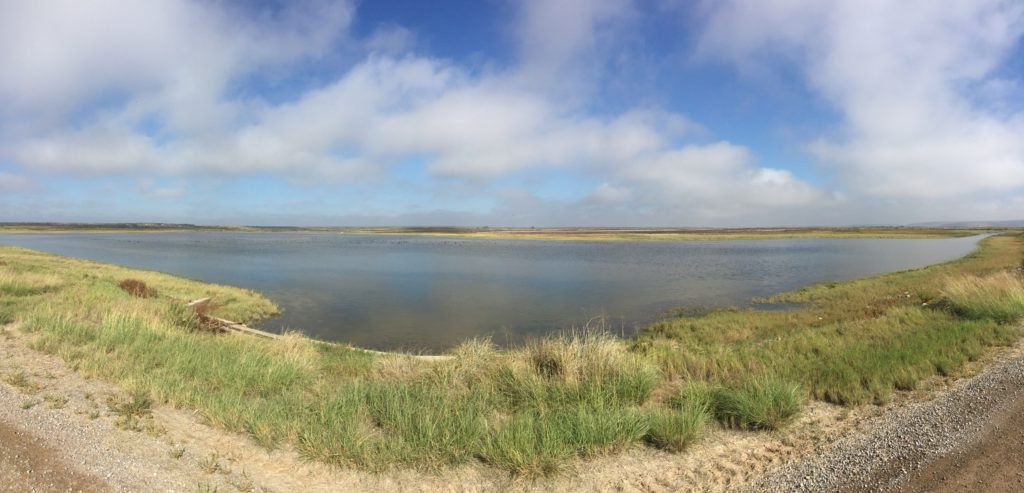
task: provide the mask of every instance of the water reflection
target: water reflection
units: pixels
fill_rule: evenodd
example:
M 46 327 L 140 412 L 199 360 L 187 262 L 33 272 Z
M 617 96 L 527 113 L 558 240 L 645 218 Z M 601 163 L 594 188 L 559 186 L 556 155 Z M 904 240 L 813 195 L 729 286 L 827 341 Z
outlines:
M 261 324 L 266 329 L 298 328 L 313 336 L 378 349 L 402 348 L 438 351 L 471 337 L 490 334 L 498 344 L 515 344 L 534 334 L 585 323 L 594 316 L 605 315 L 613 329 L 628 334 L 676 306 L 745 305 L 750 299 L 822 281 L 845 279 L 923 266 L 963 256 L 975 246 L 979 237 L 948 239 L 814 239 L 690 242 L 607 242 L 463 239 L 437 237 L 286 233 L 206 233 L 112 234 L 66 233 L 30 235 L 0 235 L 1 243 L 173 273 L 212 282 L 241 286 L 263 291 L 281 306 L 284 314 Z

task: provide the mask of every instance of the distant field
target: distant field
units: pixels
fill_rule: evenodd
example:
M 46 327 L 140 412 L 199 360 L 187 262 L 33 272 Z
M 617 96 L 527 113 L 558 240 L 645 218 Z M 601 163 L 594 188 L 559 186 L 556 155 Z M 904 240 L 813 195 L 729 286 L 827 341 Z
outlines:
M 209 232 L 305 232 L 404 235 L 423 235 L 502 239 L 575 240 L 597 241 L 602 240 L 638 241 L 653 240 L 732 240 L 808 238 L 932 238 L 969 236 L 991 231 L 1010 231 L 1006 228 L 883 227 L 815 228 L 711 228 L 707 229 L 687 228 L 470 228 L 448 227 L 315 227 L 204 225 L 149 223 L 121 223 L 99 224 L 71 223 L 0 223 L 0 233 L 106 232 L 163 232 L 186 231 Z
M 477 463 L 516 475 L 545 477 L 577 461 L 644 445 L 679 453 L 703 437 L 708 429 L 773 430 L 785 427 L 810 398 L 847 406 L 887 402 L 896 390 L 909 390 L 933 375 L 955 375 L 991 347 L 1011 344 L 1021 336 L 1019 322 L 1024 314 L 1024 237 L 1003 235 L 984 239 L 974 253 L 949 263 L 847 282 L 819 284 L 769 299 L 799 306 L 791 311 L 723 310 L 679 314 L 654 324 L 633 339 L 620 339 L 598 331 L 549 336 L 518 348 L 501 350 L 486 340 L 469 340 L 442 358 L 425 359 L 406 355 L 372 353 L 292 335 L 277 341 L 212 334 L 183 303 L 193 298 L 213 297 L 213 315 L 249 321 L 275 312 L 273 303 L 254 292 L 102 263 L 71 259 L 14 247 L 0 247 L 0 321 L 27 334 L 34 349 L 58 355 L 82 373 L 112 381 L 135 393 L 140 403 L 150 399 L 199 412 L 213 425 L 246 434 L 265 447 L 292 446 L 306 459 L 376 471 L 405 467 L 431 469 Z

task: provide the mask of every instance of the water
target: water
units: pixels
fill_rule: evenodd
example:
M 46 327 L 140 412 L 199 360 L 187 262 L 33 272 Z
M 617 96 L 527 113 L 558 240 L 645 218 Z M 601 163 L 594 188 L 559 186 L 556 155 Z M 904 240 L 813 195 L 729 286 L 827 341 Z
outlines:
M 262 291 L 281 306 L 283 315 L 260 323 L 266 330 L 299 329 L 315 337 L 378 349 L 442 350 L 474 336 L 490 335 L 497 344 L 517 344 L 530 336 L 572 326 L 581 327 L 594 317 L 603 315 L 612 329 L 627 335 L 674 307 L 741 305 L 758 296 L 765 296 L 818 282 L 853 278 L 928 265 L 964 256 L 975 247 L 979 237 L 944 239 L 808 239 L 698 242 L 603 242 L 469 239 L 421 236 L 387 236 L 320 233 L 83 233 L 0 235 L 0 243 L 177 274 L 210 282 L 240 286 Z

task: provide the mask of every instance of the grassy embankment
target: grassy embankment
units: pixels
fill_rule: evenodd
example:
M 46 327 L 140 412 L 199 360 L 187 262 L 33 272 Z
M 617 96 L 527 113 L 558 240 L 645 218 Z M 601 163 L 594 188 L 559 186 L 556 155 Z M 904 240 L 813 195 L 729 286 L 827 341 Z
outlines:
M 453 358 L 430 362 L 400 355 L 375 355 L 293 336 L 277 341 L 206 333 L 179 301 L 213 295 L 216 315 L 235 320 L 252 319 L 275 311 L 271 303 L 253 292 L 8 247 L 0 247 L 0 322 L 15 322 L 38 350 L 56 354 L 83 373 L 110 380 L 144 397 L 199 411 L 215 426 L 246 433 L 267 447 L 290 442 L 308 459 L 375 470 L 397 467 L 440 467 L 479 461 L 517 474 L 542 475 L 557 471 L 577 459 L 643 445 L 681 451 L 710 426 L 771 430 L 784 425 L 808 398 L 849 405 L 886 401 L 895 389 L 912 389 L 923 377 L 954 373 L 989 347 L 1009 344 L 1020 335 L 1016 323 L 1024 313 L 1024 285 L 1020 273 L 1024 239 L 1016 235 L 987 238 L 979 250 L 959 261 L 851 282 L 819 285 L 777 296 L 772 300 L 806 304 L 796 311 L 723 310 L 666 319 L 633 340 L 622 341 L 603 334 L 574 334 L 544 339 L 519 349 L 501 350 L 484 341 L 469 341 L 452 351 Z M 132 297 L 116 285 L 126 278 L 138 278 L 157 291 L 155 298 Z

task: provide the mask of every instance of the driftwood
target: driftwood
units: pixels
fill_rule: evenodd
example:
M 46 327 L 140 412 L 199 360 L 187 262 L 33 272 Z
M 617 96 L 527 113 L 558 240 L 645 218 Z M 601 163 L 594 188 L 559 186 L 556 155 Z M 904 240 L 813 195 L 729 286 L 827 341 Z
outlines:
M 272 339 L 281 339 L 280 335 L 252 328 L 240 323 L 234 322 L 229 320 L 211 316 L 205 313 L 211 301 L 210 298 L 201 298 L 188 303 L 187 306 L 193 309 L 203 320 L 211 325 L 217 332 L 228 332 L 236 334 L 243 334 Z M 451 359 L 452 355 L 403 355 L 415 359 L 427 361 L 442 361 Z M 399 353 L 391 353 L 367 349 L 356 348 L 352 348 L 353 350 L 375 355 L 380 356 L 404 356 Z
M 205 313 L 205 311 L 209 305 L 211 300 L 210 298 L 201 298 L 188 303 L 187 306 L 193 309 L 204 321 L 208 322 L 217 330 L 223 332 L 229 332 L 239 334 L 245 334 L 264 338 L 275 339 L 279 339 L 280 335 L 252 328 L 240 323 L 212 316 Z

